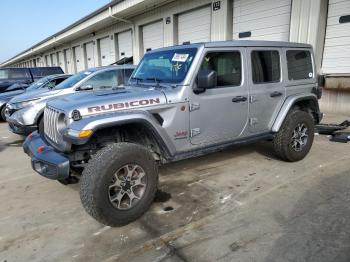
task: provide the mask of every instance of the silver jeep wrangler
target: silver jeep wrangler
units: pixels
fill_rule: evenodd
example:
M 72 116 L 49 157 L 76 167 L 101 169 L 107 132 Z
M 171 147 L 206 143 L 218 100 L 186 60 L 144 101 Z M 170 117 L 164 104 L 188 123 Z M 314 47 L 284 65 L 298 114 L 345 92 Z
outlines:
M 24 144 L 24 151 L 31 157 L 33 169 L 43 176 L 68 183 L 76 171 L 82 170 L 80 181 L 80 194 L 82 203 L 87 212 L 101 223 L 112 226 L 124 225 L 140 217 L 151 205 L 157 190 L 159 165 L 202 155 L 236 145 L 271 139 L 277 156 L 286 161 L 299 161 L 308 154 L 314 140 L 314 125 L 320 122 L 322 115 L 319 110 L 318 99 L 320 95 L 314 64 L 313 52 L 310 45 L 284 42 L 244 41 L 225 41 L 175 46 L 147 52 L 132 75 L 127 86 L 121 89 L 70 95 L 48 102 L 44 115 L 44 137 L 35 132 L 28 136 Z

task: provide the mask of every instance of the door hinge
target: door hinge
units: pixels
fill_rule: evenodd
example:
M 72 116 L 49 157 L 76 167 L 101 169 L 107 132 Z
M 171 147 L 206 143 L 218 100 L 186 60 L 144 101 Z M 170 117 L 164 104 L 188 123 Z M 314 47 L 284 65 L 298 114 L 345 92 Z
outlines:
M 258 99 L 254 96 L 249 96 L 249 102 L 252 103 L 256 102 L 257 100 Z
M 192 137 L 196 136 L 200 134 L 200 128 L 193 128 L 195 129 L 191 129 L 190 134 L 191 138 Z
M 249 121 L 249 125 L 252 126 L 257 124 L 258 123 L 258 119 L 256 118 L 250 118 Z
M 194 104 L 190 104 L 189 109 L 190 112 L 197 110 L 201 109 L 200 108 L 200 104 L 198 103 L 192 103 Z

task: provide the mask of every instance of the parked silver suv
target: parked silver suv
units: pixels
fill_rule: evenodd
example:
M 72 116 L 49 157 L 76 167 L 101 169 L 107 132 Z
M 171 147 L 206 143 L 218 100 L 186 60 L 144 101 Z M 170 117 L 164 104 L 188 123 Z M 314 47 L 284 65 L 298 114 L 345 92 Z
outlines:
M 43 115 L 45 106 L 48 101 L 52 99 L 76 92 L 116 87 L 125 85 L 136 66 L 130 65 L 124 65 L 122 66 L 113 66 L 89 69 L 76 74 L 72 76 L 50 90 L 40 89 L 17 96 L 10 100 L 6 106 L 5 115 L 11 131 L 17 134 L 26 135 L 38 129 L 40 134 L 44 132 L 44 124 Z
M 202 155 L 236 145 L 271 139 L 276 153 L 281 159 L 292 162 L 303 159 L 308 153 L 312 145 L 314 136 L 314 124 L 319 122 L 322 116 L 318 104 L 319 89 L 316 76 L 312 49 L 310 45 L 282 42 L 246 41 L 228 41 L 185 45 L 164 48 L 147 52 L 129 80 L 129 86 L 112 92 L 77 94 L 48 102 L 45 111 L 45 138 L 36 133 L 29 136 L 24 143 L 24 150 L 31 157 L 34 170 L 47 178 L 68 181 L 72 170 L 83 168 L 80 186 L 81 201 L 87 212 L 101 223 L 112 226 L 124 225 L 140 217 L 150 206 L 156 193 L 158 182 L 158 165 Z

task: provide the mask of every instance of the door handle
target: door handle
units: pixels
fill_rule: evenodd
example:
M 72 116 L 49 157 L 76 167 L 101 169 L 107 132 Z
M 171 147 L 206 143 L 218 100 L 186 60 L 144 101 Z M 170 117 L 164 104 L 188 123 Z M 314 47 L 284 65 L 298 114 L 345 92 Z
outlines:
M 282 96 L 282 93 L 277 91 L 270 93 L 270 97 L 273 97 L 271 98 L 276 97 Z
M 233 98 L 232 101 L 234 103 L 244 102 L 247 101 L 247 97 L 243 96 L 237 96 Z

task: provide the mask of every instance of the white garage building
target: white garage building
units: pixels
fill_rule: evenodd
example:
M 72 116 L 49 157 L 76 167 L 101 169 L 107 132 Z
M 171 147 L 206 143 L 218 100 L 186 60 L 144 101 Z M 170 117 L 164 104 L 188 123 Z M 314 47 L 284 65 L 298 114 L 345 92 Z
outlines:
M 59 32 L 1 64 L 1 66 L 61 66 L 66 72 L 73 73 L 87 68 L 108 65 L 125 57 L 133 56 L 136 64 L 145 52 L 156 48 L 189 42 L 195 42 L 240 39 L 250 39 L 288 41 L 308 43 L 313 45 L 316 57 L 316 63 L 319 73 L 327 75 L 327 86 L 322 99 L 322 109 L 326 111 L 335 111 L 348 113 L 350 109 L 350 56 L 350 0 L 222 0 L 218 1 L 210 0 L 115 0 Z

